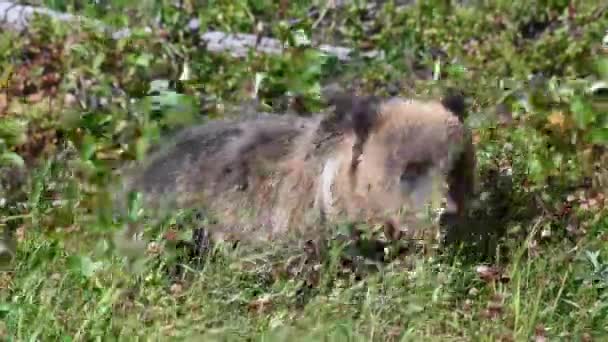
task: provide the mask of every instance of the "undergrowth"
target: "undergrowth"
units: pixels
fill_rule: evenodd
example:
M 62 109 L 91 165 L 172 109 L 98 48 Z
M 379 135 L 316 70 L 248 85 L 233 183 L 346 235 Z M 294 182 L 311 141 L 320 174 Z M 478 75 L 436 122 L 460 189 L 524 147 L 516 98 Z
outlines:
M 180 8 L 167 1 L 87 3 L 55 0 L 38 2 L 61 11 L 74 11 L 103 20 L 107 25 L 135 27 L 131 37 L 116 40 L 90 27 L 77 27 L 40 19 L 25 33 L 0 32 L 0 177 L 0 222 L 7 248 L 14 256 L 0 275 L 0 336 L 6 340 L 177 339 L 230 340 L 350 340 L 601 341 L 608 335 L 608 222 L 604 205 L 607 181 L 608 103 L 608 51 L 602 44 L 608 25 L 607 6 L 585 1 L 495 1 L 463 6 L 447 1 L 426 1 L 403 8 L 400 1 L 352 1 L 333 9 L 330 2 L 244 1 L 178 1 Z M 477 150 L 480 191 L 473 215 L 480 231 L 494 232 L 485 248 L 465 246 L 433 255 L 402 257 L 384 265 L 348 257 L 348 246 L 334 240 L 327 253 L 311 259 L 302 249 L 270 249 L 245 259 L 237 251 L 219 246 L 197 263 L 191 247 L 199 242 L 196 233 L 205 221 L 186 220 L 181 212 L 153 225 L 142 220 L 136 207 L 123 217 L 113 209 L 112 188 L 120 178 L 116 168 L 145 157 L 147 150 L 181 127 L 217 117 L 238 114 L 238 104 L 257 96 L 259 109 L 279 112 L 291 108 L 305 115 L 321 108 L 320 89 L 333 81 L 362 92 L 384 95 L 435 96 L 448 87 L 463 89 L 469 99 L 469 120 Z M 241 58 L 206 51 L 197 34 L 210 30 L 265 34 L 291 44 L 282 56 L 253 53 Z M 348 64 L 296 42 L 299 38 L 382 52 L 383 58 L 353 58 Z M 145 256 L 118 254 L 115 233 L 128 223 L 144 225 L 147 244 Z M 368 265 L 361 271 L 355 263 Z

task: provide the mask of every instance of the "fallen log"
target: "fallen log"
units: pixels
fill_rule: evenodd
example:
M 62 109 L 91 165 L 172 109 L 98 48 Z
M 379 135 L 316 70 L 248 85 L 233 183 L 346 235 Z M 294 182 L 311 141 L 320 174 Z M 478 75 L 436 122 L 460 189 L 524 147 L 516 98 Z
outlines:
M 0 1 L 0 27 L 20 31 L 28 28 L 32 20 L 38 15 L 46 16 L 58 21 L 79 23 L 85 23 L 106 32 L 110 32 L 113 39 L 125 38 L 131 35 L 131 30 L 125 28 L 118 30 L 113 30 L 101 22 L 97 20 L 67 13 L 62 13 L 45 8 L 19 4 L 9 1 Z M 235 57 L 245 57 L 250 49 L 267 54 L 281 54 L 284 49 L 283 44 L 277 39 L 266 37 L 261 38 L 253 34 L 239 33 L 228 33 L 220 31 L 209 31 L 201 34 L 201 41 L 205 43 L 207 50 L 214 53 L 226 52 Z M 341 61 L 349 61 L 352 57 L 353 49 L 345 47 L 322 44 L 315 48 L 325 53 L 335 56 Z M 369 58 L 383 58 L 383 54 L 376 51 L 361 52 L 361 56 Z M 151 27 L 145 29 L 151 32 Z

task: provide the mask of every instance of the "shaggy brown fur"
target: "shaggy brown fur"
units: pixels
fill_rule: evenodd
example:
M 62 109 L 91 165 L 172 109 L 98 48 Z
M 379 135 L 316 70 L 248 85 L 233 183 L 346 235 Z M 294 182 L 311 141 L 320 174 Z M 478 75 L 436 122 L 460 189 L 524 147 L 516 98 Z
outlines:
M 332 97 L 333 112 L 306 118 L 287 115 L 261 115 L 240 120 L 218 121 L 190 129 L 178 136 L 175 143 L 153 158 L 128 187 L 143 190 L 152 203 L 162 199 L 173 199 L 178 207 L 203 207 L 210 209 L 219 222 L 218 229 L 211 232 L 215 237 L 242 240 L 273 240 L 294 233 L 301 238 L 316 238 L 324 221 L 335 222 L 344 219 L 388 222 L 399 229 L 423 228 L 427 222 L 417 216 L 435 196 L 449 195 L 447 212 L 458 218 L 464 213 L 468 197 L 473 190 L 474 153 L 470 139 L 460 118 L 458 102 L 410 101 L 398 98 L 386 100 L 348 95 Z

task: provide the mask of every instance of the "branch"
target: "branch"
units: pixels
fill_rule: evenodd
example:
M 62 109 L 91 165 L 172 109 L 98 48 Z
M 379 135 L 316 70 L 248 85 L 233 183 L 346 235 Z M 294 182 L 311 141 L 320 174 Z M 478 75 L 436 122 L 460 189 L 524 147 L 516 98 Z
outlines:
M 201 34 L 201 40 L 206 43 L 206 48 L 211 52 L 227 52 L 236 58 L 246 56 L 250 48 L 262 53 L 271 54 L 282 54 L 283 46 L 279 40 L 272 38 L 264 37 L 260 38 L 255 35 L 242 33 L 227 33 L 219 31 L 209 31 Z M 37 15 L 43 15 L 62 22 L 82 22 L 91 25 L 105 31 L 110 31 L 108 26 L 97 20 L 67 13 L 62 13 L 45 8 L 17 4 L 10 1 L 0 1 L 0 27 L 16 30 L 23 30 L 28 28 L 32 19 Z M 351 59 L 352 49 L 344 47 L 322 44 L 316 48 L 327 54 L 336 56 L 340 61 L 347 61 Z M 120 30 L 115 30 L 111 35 L 114 40 L 129 37 L 131 33 L 128 27 Z M 360 55 L 370 58 L 383 58 L 383 54 L 376 51 L 368 51 Z M 146 31 L 152 31 L 148 27 Z

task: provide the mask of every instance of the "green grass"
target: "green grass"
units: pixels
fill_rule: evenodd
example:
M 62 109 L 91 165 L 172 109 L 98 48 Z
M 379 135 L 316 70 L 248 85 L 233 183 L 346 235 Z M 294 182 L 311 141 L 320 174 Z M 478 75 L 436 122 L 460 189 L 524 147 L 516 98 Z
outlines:
M 81 10 L 114 25 L 144 25 L 162 9 L 166 35 L 144 33 L 129 40 L 114 41 L 90 30 L 41 21 L 25 35 L 0 32 L 0 159 L 8 165 L 22 165 L 22 183 L 4 168 L 0 185 L 0 229 L 14 232 L 17 243 L 15 259 L 0 276 L 0 334 L 3 340 L 219 340 L 540 341 L 602 341 L 608 334 L 608 222 L 602 200 L 606 194 L 608 125 L 604 100 L 586 91 L 595 81 L 608 80 L 608 61 L 600 46 L 608 24 L 606 9 L 592 2 L 575 1 L 575 17 L 569 21 L 566 1 L 550 1 L 535 6 L 528 1 L 497 1 L 474 8 L 441 9 L 441 1 L 430 1 L 406 10 L 388 0 L 367 18 L 354 2 L 336 11 L 329 10 L 323 20 L 306 15 L 315 3 L 322 13 L 325 3 L 292 2 L 282 9 L 276 1 L 235 1 L 193 2 L 203 28 L 252 33 L 259 21 L 268 24 L 265 34 L 287 39 L 297 31 L 352 47 L 372 46 L 385 52 L 385 60 L 359 61 L 345 65 L 310 50 L 289 49 L 284 56 L 250 55 L 241 59 L 210 53 L 196 46 L 184 28 L 191 15 L 171 8 L 167 2 L 116 2 L 111 10 L 86 6 Z M 393 89 L 406 96 L 430 96 L 451 85 L 464 89 L 471 100 L 470 126 L 474 129 L 482 190 L 487 193 L 475 214 L 483 218 L 480 230 L 505 232 L 501 238 L 492 237 L 489 254 L 475 248 L 451 249 L 433 256 L 410 255 L 360 275 L 346 267 L 338 244 L 313 264 L 300 264 L 303 251 L 269 246 L 265 252 L 247 259 L 233 251 L 220 249 L 202 265 L 187 263 L 180 278 L 168 274 L 179 260 L 170 231 L 187 238 L 195 225 L 177 215 L 154 225 L 136 217 L 115 217 L 111 202 L 116 166 L 141 158 L 148 146 L 161 142 L 166 133 L 205 118 L 232 114 L 230 108 L 247 98 L 257 75 L 265 77 L 258 96 L 267 110 L 281 111 L 287 107 L 286 94 L 296 94 L 309 112 L 321 106 L 316 96 L 321 86 L 333 80 L 384 96 Z M 118 253 L 113 236 L 130 219 L 145 228 L 146 239 L 153 242 L 144 258 L 129 259 Z M 545 31 L 529 38 L 524 27 L 532 21 L 542 22 L 546 17 L 554 23 Z M 417 78 L 414 68 L 440 71 L 440 80 Z M 528 82 L 528 74 L 541 71 L 549 80 L 538 87 Z M 152 96 L 148 93 L 153 81 L 171 81 L 171 86 Z M 438 61 L 431 56 L 431 49 L 442 49 L 449 58 Z M 72 2 L 54 1 L 46 4 L 66 11 Z M 499 102 L 511 107 L 511 116 L 494 110 Z M 293 28 L 279 22 L 292 19 L 301 19 Z M 191 78 L 178 80 L 186 66 Z M 125 15 L 127 7 L 139 15 Z

